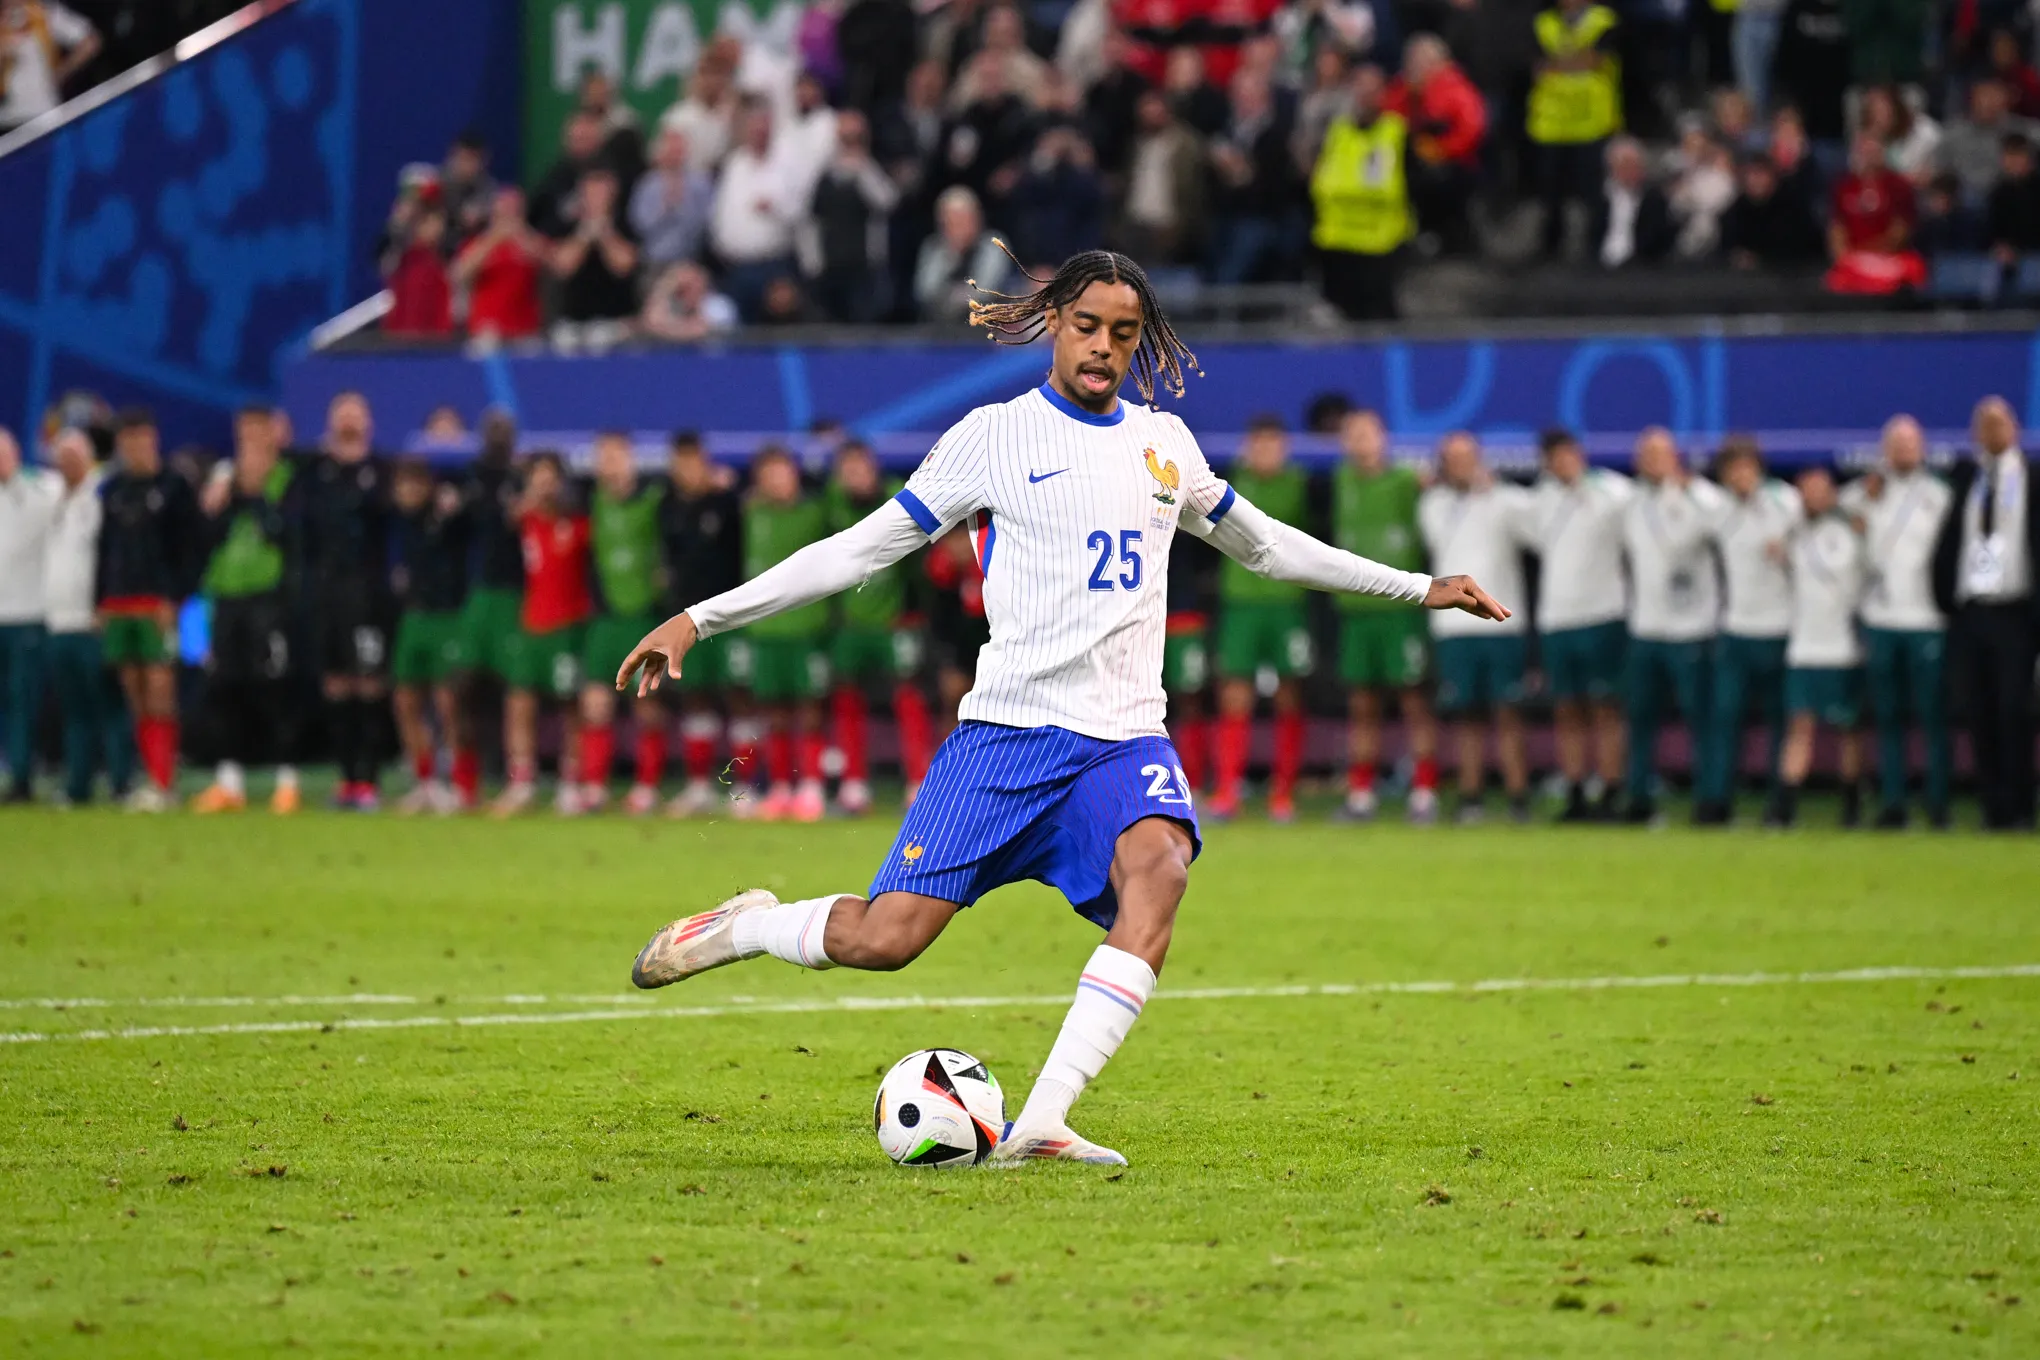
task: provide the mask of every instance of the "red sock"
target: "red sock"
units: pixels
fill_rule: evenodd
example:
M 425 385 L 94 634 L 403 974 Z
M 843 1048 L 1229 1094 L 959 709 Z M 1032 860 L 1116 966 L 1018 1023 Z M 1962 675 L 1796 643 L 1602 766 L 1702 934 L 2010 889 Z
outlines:
M 1236 716 L 1226 715 L 1217 720 L 1214 759 L 1214 793 L 1222 799 L 1237 799 L 1248 759 L 1251 736 L 1251 718 L 1245 715 Z
M 1192 790 L 1201 792 L 1206 786 L 1209 734 L 1207 721 L 1202 718 L 1182 717 L 1175 723 L 1174 742 L 1185 775 Z
M 431 780 L 436 772 L 436 755 L 428 749 L 414 756 L 412 763 L 415 777 L 421 783 Z
M 802 735 L 798 740 L 799 766 L 798 774 L 804 778 L 821 779 L 826 741 L 820 731 Z
M 896 686 L 893 696 L 893 709 L 899 732 L 900 754 L 904 778 L 911 783 L 918 783 L 925 779 L 932 753 L 932 728 L 930 711 L 926 697 L 918 687 L 910 684 Z
M 667 752 L 666 734 L 660 724 L 648 722 L 640 725 L 636 736 L 635 751 L 636 783 L 657 788 L 662 779 Z
M 767 760 L 770 782 L 775 785 L 791 782 L 794 773 L 793 766 L 794 754 L 791 734 L 782 730 L 773 730 L 767 738 Z
M 1349 763 L 1348 778 L 1348 787 L 1350 792 L 1370 792 L 1374 786 L 1376 773 L 1373 762 L 1356 761 Z
M 844 758 L 844 778 L 864 781 L 868 776 L 867 733 L 868 721 L 866 701 L 861 691 L 853 687 L 837 689 L 833 697 L 832 705 L 836 744 Z M 807 766 L 809 773 L 819 773 L 819 764 Z
M 1301 713 L 1277 714 L 1274 720 L 1274 746 L 1270 793 L 1272 798 L 1282 800 L 1293 798 L 1305 737 L 1304 717 Z
M 179 741 L 177 720 L 173 718 L 151 717 L 140 720 L 137 733 L 137 745 L 151 779 L 161 789 L 168 791 L 174 784 Z
M 480 762 L 478 753 L 471 749 L 456 749 L 452 764 L 452 783 L 464 802 L 474 802 L 479 795 L 480 777 Z
M 514 759 L 508 762 L 508 779 L 513 784 L 530 784 L 536 781 L 536 762 L 528 759 Z
M 1435 790 L 1438 782 L 1438 765 L 1435 757 L 1420 757 L 1415 761 L 1414 776 L 1414 787 L 1423 790 Z
M 579 771 L 581 782 L 607 785 L 613 768 L 615 744 L 614 727 L 609 724 L 587 724 L 581 732 Z
M 691 717 L 683 720 L 681 732 L 683 759 L 689 781 L 707 780 L 712 774 L 719 726 L 713 718 Z

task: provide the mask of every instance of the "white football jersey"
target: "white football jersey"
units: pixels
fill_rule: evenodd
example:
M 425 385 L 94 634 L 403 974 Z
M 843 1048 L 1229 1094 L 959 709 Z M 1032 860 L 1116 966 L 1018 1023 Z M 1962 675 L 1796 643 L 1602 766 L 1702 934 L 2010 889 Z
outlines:
M 1161 682 L 1169 557 L 1176 528 L 1189 515 L 1220 522 L 1235 500 L 1231 487 L 1214 473 L 1187 427 L 1176 416 L 1123 400 L 1109 417 L 1087 412 L 1044 386 L 1005 403 L 975 409 L 943 436 L 897 498 L 922 530 L 932 535 L 965 521 L 981 568 L 990 640 L 978 654 L 975 687 L 961 700 L 960 718 L 1023 727 L 1051 725 L 1108 741 L 1164 733 L 1166 702 Z

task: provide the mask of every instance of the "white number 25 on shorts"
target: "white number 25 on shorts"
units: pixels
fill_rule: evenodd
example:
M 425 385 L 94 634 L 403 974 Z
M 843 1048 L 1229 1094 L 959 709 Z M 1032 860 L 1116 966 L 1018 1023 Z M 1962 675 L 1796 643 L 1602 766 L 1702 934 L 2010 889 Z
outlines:
M 1187 776 L 1180 765 L 1172 767 L 1155 763 L 1142 766 L 1141 774 L 1150 780 L 1144 796 L 1168 805 L 1189 807 L 1192 801 Z

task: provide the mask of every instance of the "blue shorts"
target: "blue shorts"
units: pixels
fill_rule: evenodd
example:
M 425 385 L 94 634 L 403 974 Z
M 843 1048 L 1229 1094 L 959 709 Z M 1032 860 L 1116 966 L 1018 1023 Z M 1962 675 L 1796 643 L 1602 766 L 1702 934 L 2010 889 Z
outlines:
M 1179 822 L 1190 832 L 1195 855 L 1202 843 L 1187 779 L 1171 741 L 1159 735 L 1110 742 L 1054 727 L 1021 728 L 973 721 L 961 723 L 942 744 L 869 895 L 901 890 L 969 906 L 996 887 L 1028 879 L 1059 889 L 1079 914 L 1110 930 L 1118 908 L 1108 877 L 1117 838 L 1142 818 L 1161 816 Z

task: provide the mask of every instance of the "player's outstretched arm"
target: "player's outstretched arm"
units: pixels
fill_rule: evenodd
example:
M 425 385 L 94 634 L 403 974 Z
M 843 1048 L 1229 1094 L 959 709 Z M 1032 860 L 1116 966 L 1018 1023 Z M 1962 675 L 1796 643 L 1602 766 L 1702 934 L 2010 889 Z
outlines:
M 634 676 L 640 696 L 658 687 L 664 678 L 680 678 L 684 655 L 695 642 L 831 596 L 856 586 L 930 541 L 901 503 L 891 499 L 857 524 L 800 550 L 741 586 L 691 606 L 647 634 L 625 659 L 616 677 L 616 689 L 627 691 Z

